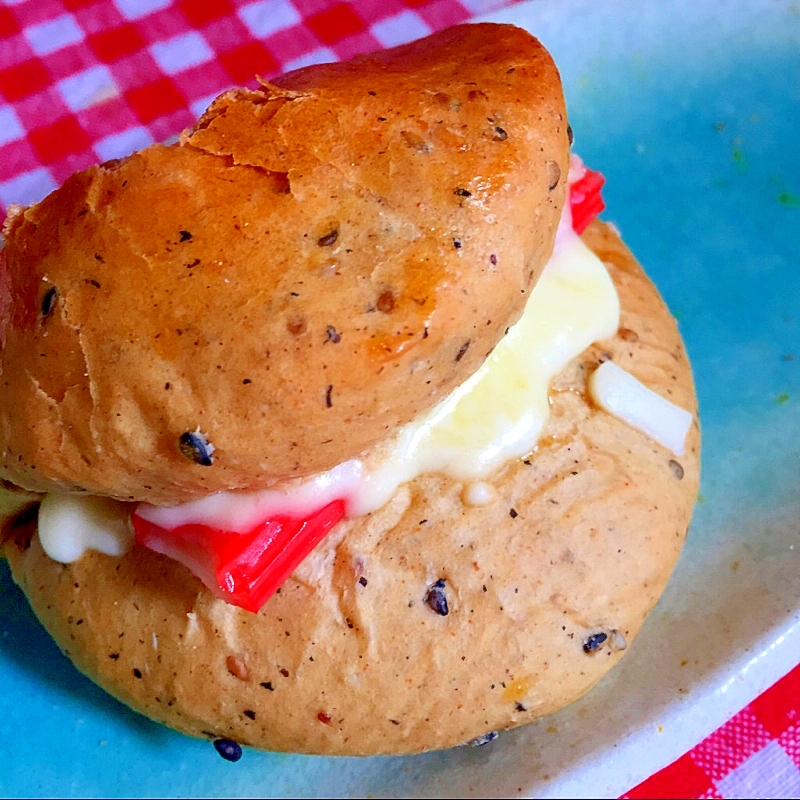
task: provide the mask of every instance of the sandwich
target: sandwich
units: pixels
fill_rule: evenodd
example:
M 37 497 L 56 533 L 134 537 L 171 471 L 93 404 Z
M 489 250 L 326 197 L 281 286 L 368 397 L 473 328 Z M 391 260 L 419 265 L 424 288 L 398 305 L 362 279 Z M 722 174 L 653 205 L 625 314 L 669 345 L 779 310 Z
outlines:
M 225 758 L 238 758 L 241 745 L 291 752 L 352 755 L 412 753 L 492 740 L 499 732 L 553 712 L 585 693 L 625 654 L 665 586 L 687 531 L 699 480 L 699 424 L 691 370 L 675 320 L 613 226 L 599 222 L 601 178 L 570 152 L 572 137 L 557 68 L 537 39 L 510 25 L 460 25 L 416 42 L 341 63 L 312 66 L 221 95 L 178 141 L 84 170 L 35 206 L 10 208 L 1 258 L 0 371 L 0 475 L 4 488 L 3 554 L 38 618 L 79 669 L 130 707 L 190 735 L 209 738 Z

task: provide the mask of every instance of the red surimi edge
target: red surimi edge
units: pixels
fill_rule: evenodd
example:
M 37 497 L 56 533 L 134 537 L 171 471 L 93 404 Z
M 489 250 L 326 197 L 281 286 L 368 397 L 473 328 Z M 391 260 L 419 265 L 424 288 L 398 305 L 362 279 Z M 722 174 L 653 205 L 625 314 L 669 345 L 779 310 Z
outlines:
M 604 176 L 599 172 L 583 168 L 586 170 L 579 179 L 570 185 L 570 193 L 569 197 L 573 229 L 579 234 L 583 232 L 591 221 L 606 208 L 601 193 L 601 189 L 605 182 Z
M 132 519 L 137 543 L 173 558 L 186 566 L 198 576 L 214 594 L 229 603 L 256 613 L 323 538 L 345 515 L 344 500 L 335 500 L 307 517 L 280 516 L 263 522 L 244 534 L 198 524 L 182 525 L 170 530 L 146 520 L 134 512 Z

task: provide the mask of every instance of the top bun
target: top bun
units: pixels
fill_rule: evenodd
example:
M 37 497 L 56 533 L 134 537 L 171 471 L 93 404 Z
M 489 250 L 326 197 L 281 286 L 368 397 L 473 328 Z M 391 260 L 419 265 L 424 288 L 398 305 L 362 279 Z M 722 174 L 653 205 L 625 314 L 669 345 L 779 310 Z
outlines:
M 218 490 L 261 487 L 324 470 L 361 452 L 430 407 L 475 370 L 518 316 L 551 251 L 566 190 L 569 148 L 566 115 L 557 69 L 539 41 L 513 26 L 467 24 L 410 44 L 343 63 L 307 67 L 253 90 L 235 89 L 217 98 L 195 127 L 172 146 L 159 145 L 74 175 L 39 205 L 11 210 L 0 255 L 0 348 L 3 393 L 0 408 L 0 477 L 32 491 L 74 490 L 163 504 L 184 501 Z

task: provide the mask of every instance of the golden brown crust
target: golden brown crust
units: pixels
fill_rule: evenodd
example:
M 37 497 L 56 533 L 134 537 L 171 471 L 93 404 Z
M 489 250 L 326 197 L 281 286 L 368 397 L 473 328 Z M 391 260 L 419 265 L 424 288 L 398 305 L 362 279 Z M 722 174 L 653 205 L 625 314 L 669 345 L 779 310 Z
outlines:
M 48 560 L 37 542 L 6 545 L 12 570 L 40 618 L 80 669 L 132 707 L 193 735 L 230 738 L 267 749 L 328 753 L 403 753 L 456 745 L 489 731 L 519 725 L 571 702 L 591 687 L 623 654 L 661 593 L 680 551 L 698 486 L 699 432 L 691 371 L 676 325 L 651 283 L 610 228 L 594 222 L 583 238 L 605 259 L 622 301 L 621 329 L 615 338 L 593 346 L 563 371 L 552 389 L 552 419 L 534 455 L 511 464 L 493 480 L 501 499 L 486 508 L 465 508 L 460 501 L 461 484 L 432 475 L 415 480 L 378 513 L 336 528 L 257 616 L 217 601 L 181 566 L 139 548 L 120 561 L 94 553 L 67 567 Z M 684 456 L 679 458 L 587 401 L 586 378 L 601 360 L 609 357 L 695 416 Z M 449 615 L 438 615 L 424 600 L 429 587 L 443 577 Z M 597 632 L 609 637 L 592 656 L 583 646 Z
M 168 504 L 216 490 L 264 486 L 282 478 L 318 472 L 357 454 L 424 410 L 474 371 L 518 314 L 550 251 L 565 192 L 568 154 L 567 125 L 558 73 L 542 45 L 513 26 L 459 26 L 419 42 L 340 65 L 316 66 L 292 73 L 256 91 L 234 90 L 217 99 L 192 131 L 173 147 L 157 145 L 123 160 L 77 174 L 41 203 L 10 216 L 0 268 L 5 284 L 0 340 L 4 391 L 0 417 L 0 476 L 31 490 L 80 488 L 103 494 Z M 197 430 L 215 447 L 213 466 L 198 465 L 181 454 L 179 437 Z

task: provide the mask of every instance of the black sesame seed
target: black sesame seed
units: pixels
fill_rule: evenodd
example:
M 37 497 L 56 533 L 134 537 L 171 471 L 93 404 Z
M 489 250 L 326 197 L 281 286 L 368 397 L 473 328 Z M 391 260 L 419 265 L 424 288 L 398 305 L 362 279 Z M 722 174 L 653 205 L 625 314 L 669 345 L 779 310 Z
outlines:
M 262 682 L 261 681 L 260 686 L 270 691 L 274 691 L 274 688 L 271 682 L 267 681 L 268 682 Z
M 100 263 L 105 263 L 105 261 L 104 257 L 100 254 L 99 253 L 95 253 L 94 255 L 94 259 Z
M 243 386 L 244 385 L 248 385 L 252 383 L 252 380 L 248 378 L 244 378 L 242 381 Z
M 548 191 L 553 191 L 557 186 L 561 177 L 561 170 L 558 164 L 554 161 L 549 161 L 546 166 L 548 179 Z
M 583 643 L 583 651 L 588 654 L 593 653 L 600 649 L 606 641 L 608 637 L 605 632 L 599 632 L 589 636 Z
M 680 481 L 684 476 L 684 470 L 682 466 L 678 461 L 672 459 L 669 461 L 669 465 L 672 470 L 675 477 Z
M 460 361 L 466 353 L 471 343 L 471 340 L 467 340 L 460 348 L 455 357 L 455 361 L 456 363 Z
M 456 250 L 457 249 L 461 249 L 462 245 L 462 241 L 458 238 L 454 238 L 453 240 L 453 244 Z
M 335 229 L 319 238 L 317 243 L 320 247 L 324 247 L 333 245 L 337 241 L 339 234 L 338 229 Z
M 254 721 L 256 718 L 256 712 L 252 710 L 248 709 L 247 709 L 243 711 L 244 716 L 245 716 Z
M 181 454 L 189 460 L 203 466 L 212 466 L 214 446 L 209 443 L 204 435 L 196 431 L 183 433 L 178 440 L 178 444 Z
M 327 385 L 325 393 L 325 402 L 327 409 L 333 406 L 332 399 L 332 395 L 333 385 Z
M 507 140 L 508 136 L 507 132 L 500 126 L 496 126 L 494 130 L 494 138 L 499 141 L 503 141 Z
M 142 672 L 138 668 L 134 668 L 132 671 L 134 676 L 138 679 L 142 679 Z
M 430 607 L 433 611 L 442 616 L 448 616 L 449 610 L 445 592 L 445 579 L 441 578 L 429 587 L 422 601 Z
M 523 712 L 527 711 L 527 708 L 522 703 L 518 702 L 515 705 L 515 710 L 519 712 Z
M 468 190 L 464 188 L 459 187 L 455 189 L 454 194 L 461 197 L 467 198 L 472 196 L 472 193 Z
M 497 264 L 497 257 L 495 254 L 491 254 L 490 257 L 490 262 L 493 266 Z
M 568 141 L 570 145 L 570 147 L 573 143 L 574 139 L 574 135 L 573 130 L 569 124 L 567 127 L 567 131 Z
M 186 242 L 192 238 L 192 233 L 186 230 L 179 230 L 180 238 L 180 242 Z
M 341 335 L 336 331 L 335 326 L 329 325 L 326 328 L 326 342 L 338 343 L 341 339 Z
M 48 317 L 54 309 L 57 302 L 59 293 L 57 287 L 51 287 L 44 295 L 41 302 L 41 314 L 42 318 Z
M 368 583 L 368 581 L 364 576 L 360 577 L 358 582 L 361 586 L 366 587 Z
M 483 735 L 471 740 L 468 744 L 473 747 L 481 747 L 493 741 L 498 738 L 498 732 L 494 731 L 490 731 Z
M 240 745 L 232 740 L 222 739 L 216 739 L 213 744 L 220 756 L 224 759 L 231 762 L 237 762 L 242 756 L 242 750 Z
M 518 512 L 512 507 L 509 512 L 510 518 L 514 519 L 518 517 Z

